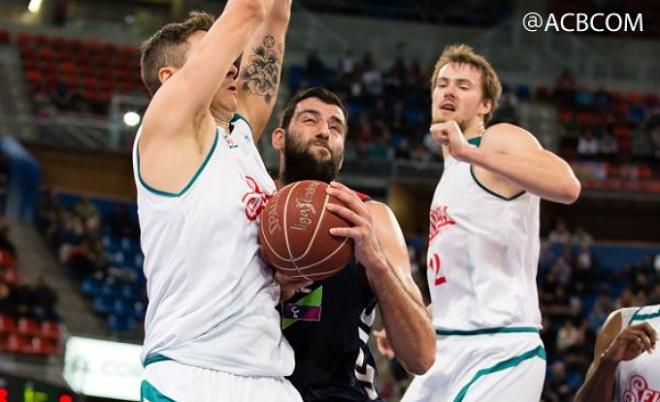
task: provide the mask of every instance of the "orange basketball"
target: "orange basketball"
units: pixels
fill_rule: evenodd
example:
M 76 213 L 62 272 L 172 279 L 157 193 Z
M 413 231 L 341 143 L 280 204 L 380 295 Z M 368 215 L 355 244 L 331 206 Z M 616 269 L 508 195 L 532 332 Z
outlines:
M 340 200 L 326 193 L 327 184 L 319 181 L 307 180 L 290 184 L 278 190 L 269 201 L 261 216 L 259 237 L 261 243 L 262 257 L 274 268 L 289 277 L 312 280 L 320 280 L 334 275 L 346 266 L 353 256 L 354 250 L 352 239 L 332 236 L 328 229 L 335 227 L 347 227 L 351 225 L 348 221 L 326 210 L 327 203 L 343 204 Z

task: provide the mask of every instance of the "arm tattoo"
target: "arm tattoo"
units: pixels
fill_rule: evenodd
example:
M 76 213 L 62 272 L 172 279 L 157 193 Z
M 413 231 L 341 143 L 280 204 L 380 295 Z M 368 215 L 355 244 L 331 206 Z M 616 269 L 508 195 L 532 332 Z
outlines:
M 276 41 L 273 36 L 269 35 L 264 38 L 262 44 L 256 48 L 241 72 L 240 76 L 243 81 L 242 89 L 253 95 L 262 96 L 267 104 L 275 97 L 279 81 L 279 77 L 282 49 L 282 45 L 276 46 Z

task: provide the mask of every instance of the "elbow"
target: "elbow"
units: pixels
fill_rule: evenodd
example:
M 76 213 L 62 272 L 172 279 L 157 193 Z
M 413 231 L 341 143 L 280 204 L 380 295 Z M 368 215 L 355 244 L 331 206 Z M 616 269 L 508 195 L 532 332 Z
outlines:
M 245 18 L 253 21 L 257 23 L 260 23 L 264 21 L 266 17 L 268 11 L 266 2 L 262 0 L 244 0 L 242 4 L 243 4 L 245 14 Z
M 580 195 L 581 191 L 581 185 L 578 179 L 573 176 L 568 181 L 564 186 L 563 196 L 562 203 L 567 204 L 572 204 L 577 201 Z
M 424 354 L 424 356 L 420 356 L 413 361 L 405 365 L 406 370 L 410 373 L 414 375 L 422 375 L 426 373 L 432 367 L 435 362 L 435 352 L 430 354 Z
M 436 342 L 435 337 L 426 342 L 426 345 L 418 349 L 418 353 L 411 359 L 402 363 L 405 369 L 410 373 L 414 375 L 423 375 L 434 365 L 436 357 Z

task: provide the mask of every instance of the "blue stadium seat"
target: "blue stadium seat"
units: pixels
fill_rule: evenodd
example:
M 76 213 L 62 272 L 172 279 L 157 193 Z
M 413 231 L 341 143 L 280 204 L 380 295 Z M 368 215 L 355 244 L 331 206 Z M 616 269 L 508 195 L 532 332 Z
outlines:
M 120 316 L 112 314 L 108 316 L 107 321 L 108 326 L 115 331 L 120 332 L 127 332 L 133 330 L 135 327 L 136 323 L 134 319 L 130 317 L 124 315 Z

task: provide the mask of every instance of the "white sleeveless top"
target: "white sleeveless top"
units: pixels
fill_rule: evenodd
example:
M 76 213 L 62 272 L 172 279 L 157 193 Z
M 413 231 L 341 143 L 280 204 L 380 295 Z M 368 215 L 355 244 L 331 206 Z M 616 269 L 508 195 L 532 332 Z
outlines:
M 526 192 L 507 199 L 493 193 L 481 185 L 473 174 L 471 165 L 446 155 L 443 174 L 434 194 L 431 207 L 428 258 L 428 279 L 433 311 L 433 323 L 439 333 L 486 331 L 495 329 L 502 332 L 538 332 L 541 322 L 536 283 L 537 266 L 540 246 L 539 231 L 539 197 Z M 469 141 L 473 145 L 479 145 L 480 137 Z
M 292 373 L 294 366 L 293 351 L 281 332 L 279 315 L 275 308 L 279 298 L 279 286 L 274 282 L 272 271 L 258 258 L 258 216 L 266 200 L 275 190 L 275 185 L 265 168 L 254 142 L 249 124 L 236 114 L 232 120 L 230 133 L 218 127 L 215 141 L 205 160 L 188 185 L 178 194 L 161 192 L 148 186 L 139 175 L 138 132 L 133 151 L 133 161 L 144 264 L 149 302 L 145 320 L 145 337 L 142 358 L 145 362 L 167 358 L 185 364 L 247 376 L 285 376 Z
M 660 401 L 660 352 L 657 345 L 656 350 L 651 353 L 644 352 L 639 356 L 631 361 L 621 362 L 618 366 L 615 375 L 615 401 L 620 402 L 635 402 Z M 622 324 L 621 331 L 629 326 L 647 322 L 660 334 L 660 305 L 652 305 L 643 307 L 625 308 L 621 310 Z

